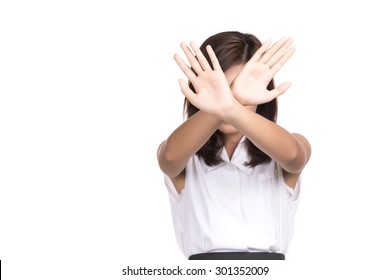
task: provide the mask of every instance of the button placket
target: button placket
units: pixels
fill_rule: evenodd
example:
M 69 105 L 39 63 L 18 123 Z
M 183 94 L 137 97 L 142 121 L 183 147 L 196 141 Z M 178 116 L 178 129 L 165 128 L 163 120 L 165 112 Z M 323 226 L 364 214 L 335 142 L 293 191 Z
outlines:
M 229 172 L 233 172 L 234 173 L 230 175 L 234 177 L 234 182 L 235 180 L 237 185 L 241 184 L 239 182 L 239 178 L 238 169 L 233 163 L 230 162 L 226 163 L 226 168 Z M 238 194 L 239 193 L 232 194 L 228 199 L 229 202 L 237 206 L 238 208 L 237 202 L 239 201 Z M 237 172 L 234 172 L 235 171 Z

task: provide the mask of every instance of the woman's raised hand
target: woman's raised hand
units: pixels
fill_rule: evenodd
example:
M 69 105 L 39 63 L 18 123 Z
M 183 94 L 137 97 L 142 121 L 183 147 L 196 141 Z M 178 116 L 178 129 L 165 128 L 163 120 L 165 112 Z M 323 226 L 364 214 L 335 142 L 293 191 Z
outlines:
M 292 84 L 286 81 L 274 89 L 269 91 L 267 87 L 269 83 L 274 76 L 287 61 L 288 61 L 295 51 L 295 47 L 291 45 L 293 41 L 291 38 L 282 38 L 269 48 L 271 41 L 267 40 L 256 52 L 249 61 L 248 61 L 232 83 L 231 89 L 234 96 L 242 105 L 257 105 L 269 102 L 286 91 Z
M 192 41 L 190 45 L 196 56 L 196 58 L 193 53 L 185 43 L 181 43 L 181 47 L 189 62 L 192 69 L 188 66 L 178 54 L 174 55 L 175 60 L 183 72 L 187 77 L 194 87 L 196 93 L 191 90 L 187 81 L 183 79 L 179 79 L 179 82 L 182 92 L 192 104 L 202 111 L 213 114 L 223 119 L 224 114 L 234 106 L 235 100 L 227 81 L 216 56 L 210 45 L 206 49 L 212 64 L 212 68 L 198 46 Z

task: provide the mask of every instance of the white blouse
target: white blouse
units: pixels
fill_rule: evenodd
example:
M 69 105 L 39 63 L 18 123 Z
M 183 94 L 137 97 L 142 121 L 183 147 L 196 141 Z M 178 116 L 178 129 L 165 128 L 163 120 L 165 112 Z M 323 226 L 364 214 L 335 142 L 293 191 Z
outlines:
M 171 206 L 174 228 L 178 245 L 186 257 L 196 254 L 210 252 L 237 251 L 249 251 L 286 253 L 294 231 L 294 219 L 298 201 L 301 182 L 300 178 L 294 190 L 284 183 L 281 167 L 273 161 L 252 168 L 243 164 L 250 159 L 244 144 L 245 137 L 243 136 L 230 161 L 224 147 L 220 155 L 224 162 L 216 166 L 208 166 L 195 154 L 188 162 L 186 168 L 185 187 L 179 195 L 169 177 L 165 176 L 165 183 L 168 189 Z

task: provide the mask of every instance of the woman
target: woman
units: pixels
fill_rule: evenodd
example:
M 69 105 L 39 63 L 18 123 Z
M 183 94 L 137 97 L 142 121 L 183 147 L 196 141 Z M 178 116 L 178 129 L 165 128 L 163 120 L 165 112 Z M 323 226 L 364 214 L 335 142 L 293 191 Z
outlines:
M 294 230 L 294 218 L 299 195 L 301 172 L 310 158 L 311 150 L 309 142 L 300 134 L 290 133 L 276 123 L 277 107 L 277 97 L 285 92 L 291 85 L 288 81 L 275 88 L 273 77 L 292 55 L 295 49 L 290 38 L 282 38 L 272 46 L 269 39 L 262 45 L 254 35 L 237 32 L 222 32 L 208 38 L 199 48 L 193 41 L 190 45 L 192 50 L 182 42 L 181 47 L 189 63 L 189 67 L 178 54 L 174 55 L 175 60 L 190 82 L 179 79 L 180 88 L 185 96 L 185 106 L 188 118 L 158 148 L 158 161 L 161 169 L 165 175 L 165 180 L 169 193 L 177 242 L 184 255 L 190 259 L 284 259 Z

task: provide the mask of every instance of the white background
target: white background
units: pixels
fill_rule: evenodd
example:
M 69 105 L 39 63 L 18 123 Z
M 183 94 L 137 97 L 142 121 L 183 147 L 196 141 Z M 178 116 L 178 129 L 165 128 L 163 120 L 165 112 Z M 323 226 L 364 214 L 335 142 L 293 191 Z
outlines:
M 294 37 L 297 52 L 275 79 L 278 84 L 288 79 L 294 86 L 279 99 L 279 124 L 292 132 L 299 132 L 309 139 L 314 153 L 304 172 L 304 185 L 296 220 L 296 231 L 288 258 L 288 264 L 274 265 L 274 277 L 280 273 L 292 279 L 300 279 L 305 275 L 323 279 L 362 276 L 383 279 L 388 275 L 389 225 L 388 124 L 389 110 L 388 66 L 390 62 L 388 32 L 389 20 L 385 1 L 190 1 L 69 1 L 0 1 L 0 255 L 3 279 L 126 279 L 120 274 L 123 267 L 141 265 L 156 268 L 161 266 L 196 265 L 186 261 L 176 245 L 167 194 L 156 158 L 157 147 L 182 121 L 183 97 L 176 81 L 183 76 L 173 60 L 173 53 L 180 52 L 179 43 L 193 40 L 200 44 L 208 37 L 218 32 L 232 30 L 253 33 L 262 40 L 269 38 L 276 40 L 285 35 Z

